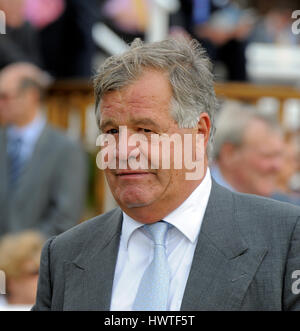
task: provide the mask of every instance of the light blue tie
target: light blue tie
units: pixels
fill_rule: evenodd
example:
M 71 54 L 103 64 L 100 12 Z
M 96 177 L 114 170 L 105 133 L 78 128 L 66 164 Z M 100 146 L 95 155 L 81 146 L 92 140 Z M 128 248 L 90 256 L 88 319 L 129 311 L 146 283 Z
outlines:
M 163 221 L 160 221 L 153 224 L 144 226 L 150 235 L 154 243 L 154 253 L 152 262 L 146 270 L 141 280 L 133 306 L 133 310 L 148 311 L 166 311 L 167 309 L 168 296 L 170 279 L 170 273 L 165 248 L 165 241 L 169 224 Z

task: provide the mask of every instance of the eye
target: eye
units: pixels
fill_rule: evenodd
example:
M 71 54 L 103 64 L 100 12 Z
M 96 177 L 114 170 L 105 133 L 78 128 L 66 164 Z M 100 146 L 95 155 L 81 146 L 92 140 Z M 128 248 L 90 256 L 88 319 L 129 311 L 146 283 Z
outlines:
M 105 132 L 107 134 L 117 134 L 118 132 L 118 130 L 116 129 L 110 129 Z
M 151 129 L 141 128 L 138 130 L 141 132 L 147 133 L 151 133 L 153 131 Z

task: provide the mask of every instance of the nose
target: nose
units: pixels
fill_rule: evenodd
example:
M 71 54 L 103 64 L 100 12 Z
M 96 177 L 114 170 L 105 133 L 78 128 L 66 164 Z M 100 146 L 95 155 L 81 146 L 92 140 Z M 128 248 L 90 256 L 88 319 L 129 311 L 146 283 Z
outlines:
M 283 165 L 283 158 L 281 154 L 279 155 L 273 156 L 272 160 L 270 160 L 269 169 L 274 172 L 279 172 L 281 169 Z
M 118 139 L 119 139 L 118 143 L 116 147 L 116 156 L 117 160 L 121 163 L 125 163 L 127 166 L 128 159 L 131 157 L 137 157 L 139 153 L 137 146 L 133 144 L 129 144 L 130 136 L 133 134 L 127 128 L 126 126 L 120 126 Z

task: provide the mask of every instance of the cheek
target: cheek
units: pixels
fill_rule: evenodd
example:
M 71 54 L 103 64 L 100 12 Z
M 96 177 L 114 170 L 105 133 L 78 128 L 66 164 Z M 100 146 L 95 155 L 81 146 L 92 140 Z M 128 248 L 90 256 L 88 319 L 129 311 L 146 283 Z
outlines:
M 168 143 L 153 143 L 149 144 L 148 149 L 148 154 L 149 166 L 153 169 L 159 169 L 166 170 L 168 171 L 163 173 L 169 173 L 174 169 L 182 169 L 184 166 L 184 147 L 182 143 L 176 142 L 170 142 L 172 143 L 166 142 Z M 191 154 L 186 153 L 189 155 Z
M 164 187 L 168 186 L 172 181 L 173 173 L 172 175 L 172 170 L 168 169 L 161 169 L 157 171 L 157 184 L 158 184 Z
M 183 185 L 185 182 L 185 174 L 183 170 L 174 170 L 176 169 L 169 170 L 165 169 L 160 171 L 159 170 L 158 178 L 159 184 L 162 190 L 165 197 L 176 194 L 180 194 L 180 190 L 181 190 Z
M 244 171 L 248 171 L 252 172 L 254 170 L 259 168 L 260 163 L 260 159 L 256 154 L 252 153 L 248 153 L 244 154 L 241 163 L 240 161 L 240 166 L 244 168 L 246 170 Z
M 18 100 L 14 101 L 13 101 L 10 103 L 8 108 L 10 113 L 10 116 L 20 116 L 22 113 L 22 111 L 24 108 L 25 103 L 23 103 L 20 101 L 16 101 Z
M 252 161 L 253 167 L 257 172 L 261 172 L 263 173 L 268 171 L 269 169 L 269 165 L 270 163 L 266 159 L 259 157 L 258 157 Z
M 108 183 L 111 188 L 112 188 L 117 184 L 116 181 L 116 177 L 111 173 L 109 169 L 105 169 L 104 172 L 104 174 Z

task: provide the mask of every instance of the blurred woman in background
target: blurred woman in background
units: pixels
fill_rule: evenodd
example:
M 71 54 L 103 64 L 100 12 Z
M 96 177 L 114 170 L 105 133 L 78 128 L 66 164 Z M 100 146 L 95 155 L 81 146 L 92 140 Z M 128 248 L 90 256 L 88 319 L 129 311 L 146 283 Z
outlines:
M 40 233 L 33 231 L 26 231 L 15 234 L 11 234 L 3 236 L 0 242 L 0 270 L 4 272 L 6 283 L 6 294 L 3 294 L 0 298 L 0 310 L 4 311 L 11 310 L 30 310 L 35 301 L 37 287 L 39 268 L 41 250 L 44 243 L 44 239 Z

